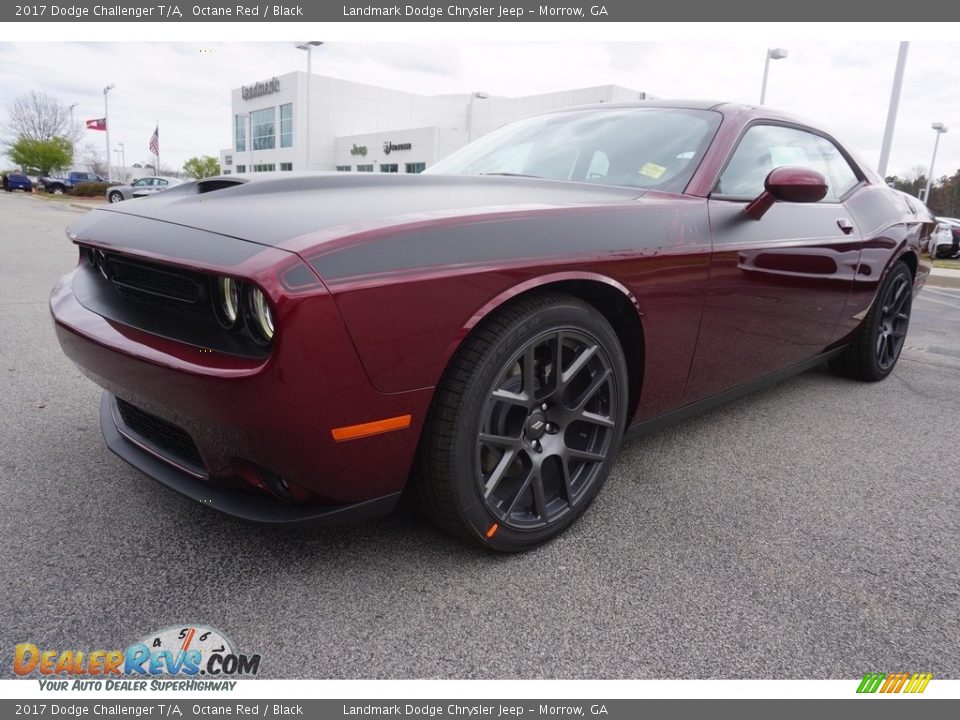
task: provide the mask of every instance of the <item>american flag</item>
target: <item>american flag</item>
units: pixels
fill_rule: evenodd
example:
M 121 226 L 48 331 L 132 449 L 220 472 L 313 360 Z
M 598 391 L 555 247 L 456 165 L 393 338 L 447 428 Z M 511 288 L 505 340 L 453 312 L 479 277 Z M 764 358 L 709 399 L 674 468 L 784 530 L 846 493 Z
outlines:
M 159 155 L 159 139 L 158 132 L 159 128 L 157 126 L 149 142 L 149 149 L 153 155 Z
M 106 118 L 97 118 L 95 119 L 90 119 L 86 120 L 86 129 L 102 131 L 106 131 Z

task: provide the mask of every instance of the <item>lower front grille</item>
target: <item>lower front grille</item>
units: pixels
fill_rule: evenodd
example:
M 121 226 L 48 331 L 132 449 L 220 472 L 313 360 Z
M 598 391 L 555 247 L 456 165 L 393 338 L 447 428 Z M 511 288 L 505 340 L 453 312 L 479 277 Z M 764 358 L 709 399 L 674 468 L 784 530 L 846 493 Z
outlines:
M 202 458 L 194 442 L 184 430 L 176 425 L 132 405 L 120 398 L 116 398 L 117 408 L 124 423 L 130 430 L 157 448 L 199 468 L 203 468 Z

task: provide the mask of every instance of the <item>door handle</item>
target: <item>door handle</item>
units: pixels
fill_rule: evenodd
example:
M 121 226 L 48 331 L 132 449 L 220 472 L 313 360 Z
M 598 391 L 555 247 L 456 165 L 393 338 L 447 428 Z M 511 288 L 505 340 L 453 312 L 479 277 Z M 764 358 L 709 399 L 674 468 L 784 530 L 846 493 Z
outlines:
M 846 235 L 848 235 L 852 233 L 854 229 L 852 222 L 846 218 L 839 218 L 836 222 L 841 231 Z

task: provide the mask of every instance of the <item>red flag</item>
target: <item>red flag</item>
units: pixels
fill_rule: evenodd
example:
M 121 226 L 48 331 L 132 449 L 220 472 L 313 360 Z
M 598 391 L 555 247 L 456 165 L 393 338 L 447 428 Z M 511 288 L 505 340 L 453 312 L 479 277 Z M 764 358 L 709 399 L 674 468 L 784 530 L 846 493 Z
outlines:
M 102 118 L 90 119 L 86 120 L 86 129 L 100 131 L 106 131 L 107 127 L 106 122 L 106 117 Z
M 149 142 L 149 149 L 154 156 L 159 155 L 159 146 L 158 125 Z

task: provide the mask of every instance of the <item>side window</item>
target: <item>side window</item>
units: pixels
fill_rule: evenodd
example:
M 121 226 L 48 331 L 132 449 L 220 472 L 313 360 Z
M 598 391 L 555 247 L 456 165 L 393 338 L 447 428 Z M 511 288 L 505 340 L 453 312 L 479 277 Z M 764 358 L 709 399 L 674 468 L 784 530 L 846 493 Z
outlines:
M 160 186 L 164 186 L 164 187 L 168 185 L 168 181 L 164 179 L 159 179 L 155 182 Z
M 769 125 L 755 125 L 745 133 L 718 182 L 715 191 L 719 194 L 740 198 L 753 199 L 764 190 L 764 180 L 772 169 L 784 166 L 804 167 L 819 172 L 827 180 L 828 190 L 823 202 L 835 202 L 858 182 L 857 176 L 846 160 L 831 142 L 819 136 L 799 129 Z

